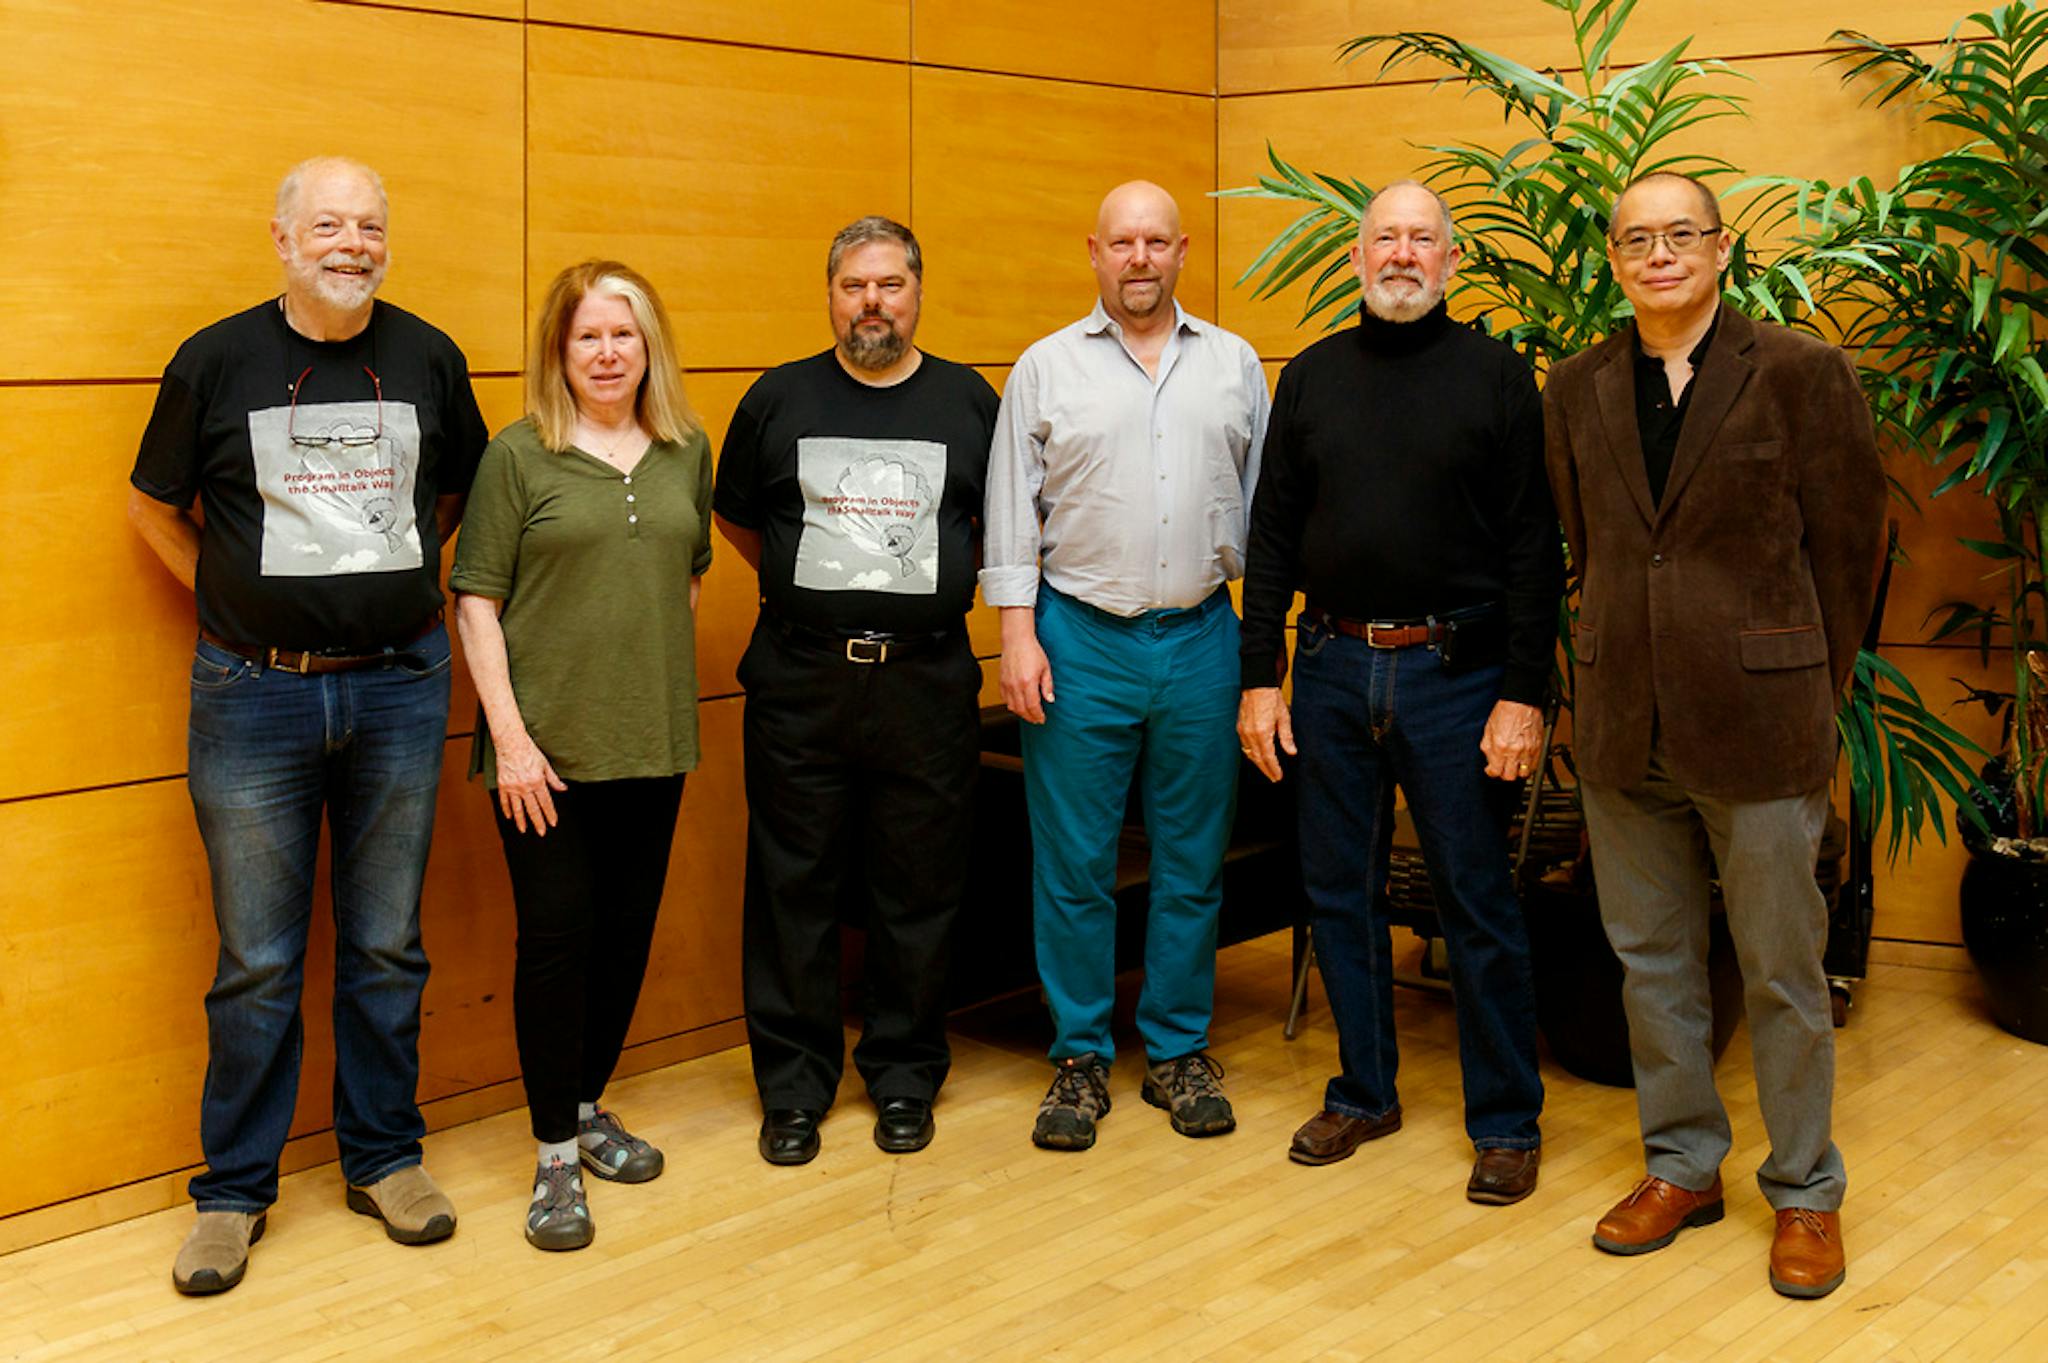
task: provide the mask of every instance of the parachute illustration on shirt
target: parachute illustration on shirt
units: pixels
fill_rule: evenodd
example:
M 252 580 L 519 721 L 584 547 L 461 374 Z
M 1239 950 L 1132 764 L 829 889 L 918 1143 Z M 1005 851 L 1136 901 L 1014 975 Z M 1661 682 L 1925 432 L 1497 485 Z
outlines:
M 296 445 L 301 470 L 314 490 L 305 497 L 305 506 L 339 530 L 380 533 L 390 554 L 399 553 L 404 543 L 398 507 L 411 504 L 412 467 L 398 459 L 390 441 L 370 426 L 362 426 L 345 417 L 328 424 L 330 428 L 306 433 L 326 440 L 318 446 Z
M 323 576 L 416 569 L 424 562 L 414 501 L 421 445 L 417 412 L 409 401 L 385 400 L 380 407 L 374 402 L 299 403 L 295 414 L 285 406 L 250 411 L 248 419 L 255 482 L 264 504 L 259 570 L 266 576 Z
M 798 442 L 798 475 L 804 498 L 804 517 L 793 568 L 794 585 L 811 590 L 927 595 L 937 592 L 938 560 L 936 518 L 946 479 L 946 446 L 940 442 L 831 436 L 801 438 Z

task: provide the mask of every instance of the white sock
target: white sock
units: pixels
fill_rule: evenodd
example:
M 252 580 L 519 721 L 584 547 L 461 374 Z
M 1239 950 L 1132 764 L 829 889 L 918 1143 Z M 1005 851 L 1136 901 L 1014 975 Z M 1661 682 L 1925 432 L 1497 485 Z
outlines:
M 604 1143 L 607 1137 L 604 1133 L 595 1131 L 584 1131 L 578 1136 L 578 1141 L 583 1148 L 593 1150 Z M 593 1118 L 597 1110 L 595 1102 L 579 1104 L 579 1122 L 587 1122 Z
M 560 1142 L 537 1142 L 537 1160 L 539 1167 L 546 1168 L 552 1160 L 558 1160 L 564 1164 L 573 1167 L 577 1165 L 579 1160 L 577 1142 L 572 1140 Z

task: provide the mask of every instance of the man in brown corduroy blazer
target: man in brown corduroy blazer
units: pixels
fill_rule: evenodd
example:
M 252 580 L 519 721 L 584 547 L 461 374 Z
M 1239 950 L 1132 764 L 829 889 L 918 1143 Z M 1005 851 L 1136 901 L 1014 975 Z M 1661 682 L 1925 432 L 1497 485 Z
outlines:
M 1583 592 L 1576 626 L 1574 744 L 1606 931 L 1627 970 L 1624 988 L 1648 1176 L 1597 1225 L 1593 1243 L 1612 1254 L 1643 1254 L 1723 1215 L 1719 1166 L 1731 1143 L 1728 1119 L 1713 1086 L 1706 956 L 1710 880 L 1718 875 L 1744 975 L 1760 1103 L 1772 1147 L 1757 1179 L 1777 1218 L 1769 1281 L 1786 1296 L 1822 1297 L 1842 1281 L 1843 1160 L 1830 1135 L 1833 1058 L 1831 1015 L 1822 963 L 1827 913 L 1813 876 L 1837 751 L 1833 715 L 1870 614 L 1883 545 L 1884 482 L 1868 410 L 1848 359 L 1826 343 L 1723 307 L 1718 280 L 1733 245 L 1710 189 L 1669 173 L 1643 177 L 1617 200 L 1610 224 L 1610 261 L 1636 322 L 1554 368 L 1544 393 L 1548 471 Z

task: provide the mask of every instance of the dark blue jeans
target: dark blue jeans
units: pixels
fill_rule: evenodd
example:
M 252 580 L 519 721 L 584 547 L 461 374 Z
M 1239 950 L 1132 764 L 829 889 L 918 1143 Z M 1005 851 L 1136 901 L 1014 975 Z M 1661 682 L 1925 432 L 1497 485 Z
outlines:
M 1480 740 L 1502 684 L 1499 665 L 1449 670 L 1429 647 L 1388 650 L 1304 624 L 1294 665 L 1294 724 L 1299 754 L 1299 824 L 1304 885 L 1311 906 L 1315 951 L 1338 1031 L 1342 1073 L 1327 1084 L 1325 1107 L 1354 1116 L 1379 1117 L 1398 1104 L 1389 926 L 1376 907 L 1387 874 L 1396 783 L 1407 796 L 1444 929 L 1456 1012 L 1468 1134 L 1477 1147 L 1529 1148 L 1537 1145 L 1543 1092 L 1538 1068 L 1528 936 L 1510 873 L 1506 834 L 1515 788 L 1485 775 Z
M 430 844 L 449 700 L 449 642 L 439 627 L 377 667 L 313 677 L 269 669 L 200 641 L 192 665 L 188 784 L 209 859 L 220 946 L 216 977 L 206 999 L 210 1055 L 200 1115 L 205 1168 L 188 1186 L 201 1211 L 259 1212 L 276 1200 L 278 1160 L 293 1119 L 302 1049 L 300 998 L 323 813 L 332 832 L 332 900 L 336 927 L 334 1124 L 345 1178 L 359 1186 L 420 1160 L 424 1126 L 416 1101 L 420 999 L 428 971 L 419 928 L 420 893 Z

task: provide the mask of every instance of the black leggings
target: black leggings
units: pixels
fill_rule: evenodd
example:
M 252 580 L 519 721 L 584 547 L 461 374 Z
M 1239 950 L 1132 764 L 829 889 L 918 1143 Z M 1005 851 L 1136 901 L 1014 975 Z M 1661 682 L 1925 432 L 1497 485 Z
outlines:
M 497 820 L 513 887 L 518 929 L 513 1002 L 516 1037 L 534 1138 L 542 1142 L 572 1141 L 577 1135 L 577 1104 L 598 1100 L 619 1059 L 644 977 L 685 779 L 677 776 L 573 784 L 552 796 L 560 821 L 543 837 L 521 832 L 499 811 Z

